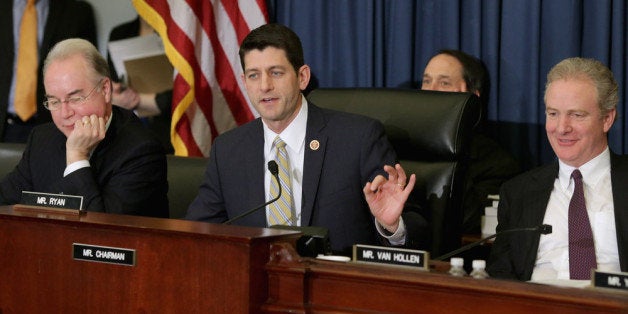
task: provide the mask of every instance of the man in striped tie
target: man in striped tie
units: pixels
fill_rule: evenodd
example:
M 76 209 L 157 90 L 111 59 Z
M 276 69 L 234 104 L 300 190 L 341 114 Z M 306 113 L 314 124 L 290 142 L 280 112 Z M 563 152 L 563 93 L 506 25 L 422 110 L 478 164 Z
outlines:
M 552 68 L 547 77 L 545 96 L 546 112 L 546 132 L 553 150 L 558 158 L 556 162 L 527 172 L 507 182 L 502 186 L 498 211 L 498 231 L 549 224 L 553 226 L 553 233 L 544 235 L 530 232 L 511 233 L 498 236 L 492 248 L 488 270 L 491 276 L 528 281 L 582 280 L 582 285 L 589 285 L 592 269 L 613 272 L 628 271 L 628 195 L 624 190 L 628 183 L 628 158 L 610 152 L 606 136 L 617 116 L 618 86 L 611 71 L 600 62 L 592 59 L 570 58 L 562 61 Z
M 405 203 L 415 183 L 415 174 L 408 177 L 400 165 L 395 163 L 396 155 L 384 133 L 381 123 L 370 118 L 323 109 L 308 101 L 302 93 L 310 81 L 310 68 L 304 63 L 302 46 L 297 35 L 287 27 L 276 24 L 266 24 L 252 31 L 244 40 L 240 48 L 243 79 L 250 101 L 262 117 L 220 136 L 214 141 L 207 170 L 198 195 L 188 209 L 186 219 L 220 223 L 237 216 L 259 204 L 278 196 L 279 186 L 282 192 L 278 201 L 257 212 L 237 220 L 236 224 L 261 227 L 277 225 L 314 226 L 328 228 L 333 252 L 348 254 L 353 244 L 373 244 L 402 245 L 415 248 L 426 248 L 429 230 L 425 220 L 417 213 L 403 210 Z M 278 165 L 278 185 L 266 169 L 266 164 L 273 159 Z

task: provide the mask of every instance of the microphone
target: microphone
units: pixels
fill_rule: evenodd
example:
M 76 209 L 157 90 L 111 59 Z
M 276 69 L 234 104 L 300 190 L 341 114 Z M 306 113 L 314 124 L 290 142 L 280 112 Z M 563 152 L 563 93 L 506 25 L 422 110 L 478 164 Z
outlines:
M 449 253 L 443 255 L 434 259 L 437 260 L 441 260 L 441 261 L 466 251 L 487 241 L 498 236 L 498 235 L 502 235 L 507 233 L 522 232 L 528 231 L 537 232 L 541 234 L 548 234 L 552 233 L 552 225 L 543 224 L 535 227 L 521 228 L 517 228 L 501 231 L 482 239 L 462 247 Z
M 277 183 L 278 187 L 278 193 L 276 197 L 268 201 L 263 204 L 253 208 L 235 217 L 224 222 L 223 224 L 229 225 L 234 222 L 255 212 L 260 209 L 265 207 L 270 204 L 276 201 L 281 197 L 282 191 L 281 183 L 280 183 L 278 175 L 278 167 L 277 163 L 273 160 L 268 162 L 267 167 L 275 179 Z

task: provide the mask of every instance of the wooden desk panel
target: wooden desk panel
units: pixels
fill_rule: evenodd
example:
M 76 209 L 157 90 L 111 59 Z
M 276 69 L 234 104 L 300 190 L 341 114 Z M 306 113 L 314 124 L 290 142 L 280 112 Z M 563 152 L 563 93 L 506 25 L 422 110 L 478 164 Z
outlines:
M 177 220 L 95 213 L 90 213 L 66 220 L 36 217 L 26 213 L 13 211 L 11 207 L 0 207 L 0 312 L 5 313 L 33 313 L 42 312 L 75 313 L 110 312 L 121 313 L 256 313 L 267 297 L 267 278 L 264 267 L 269 257 L 270 242 L 279 240 L 293 242 L 297 238 L 294 232 L 267 229 L 220 225 Z M 131 249 L 136 250 L 136 266 L 129 266 L 75 260 L 72 256 L 72 243 Z
M 479 280 L 468 277 L 464 278 L 453 277 L 442 273 L 351 263 L 342 263 L 303 258 L 297 257 L 290 246 L 273 245 L 271 260 L 267 267 L 269 274 L 269 299 L 262 309 L 268 313 L 291 311 L 298 313 L 314 312 L 323 313 L 510 313 L 628 313 L 628 294 L 620 292 L 589 289 L 567 288 L 491 279 Z

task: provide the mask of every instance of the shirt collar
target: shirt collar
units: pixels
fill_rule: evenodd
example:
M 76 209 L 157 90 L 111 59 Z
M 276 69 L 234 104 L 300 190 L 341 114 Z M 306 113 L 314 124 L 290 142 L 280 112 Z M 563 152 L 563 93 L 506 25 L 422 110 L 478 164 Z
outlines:
M 610 152 L 608 146 L 603 152 L 578 168 L 582 175 L 584 183 L 589 186 L 595 186 L 605 174 L 610 171 Z M 560 160 L 559 161 L 559 182 L 566 191 L 571 183 L 571 174 L 576 168 L 568 165 Z
M 303 149 L 304 145 L 308 112 L 308 104 L 306 99 L 302 94 L 302 105 L 295 119 L 279 134 L 277 134 L 268 128 L 268 127 L 262 120 L 264 133 L 265 145 L 267 150 L 272 150 L 272 144 L 276 136 L 280 135 L 280 137 L 292 151 L 299 153 Z

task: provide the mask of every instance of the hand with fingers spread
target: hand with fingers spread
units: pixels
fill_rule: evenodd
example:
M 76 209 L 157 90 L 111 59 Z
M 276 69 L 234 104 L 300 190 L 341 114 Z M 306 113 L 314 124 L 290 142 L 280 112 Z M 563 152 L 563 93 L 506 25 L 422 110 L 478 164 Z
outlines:
M 104 139 L 106 132 L 106 123 L 108 118 L 99 117 L 94 114 L 87 116 L 83 116 L 82 118 L 75 121 L 73 130 L 68 137 L 66 143 L 66 161 L 68 165 L 79 160 L 89 160 L 90 152 Z
M 405 171 L 399 163 L 394 167 L 387 165 L 384 168 L 388 175 L 388 180 L 383 175 L 379 175 L 371 182 L 367 182 L 363 190 L 367 202 L 372 213 L 379 223 L 388 231 L 393 233 L 398 229 L 401 214 L 405 203 L 414 187 L 416 181 L 416 177 L 413 173 L 408 181 Z

